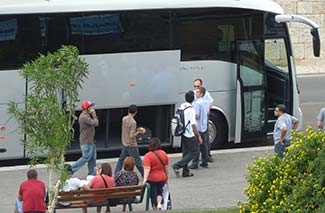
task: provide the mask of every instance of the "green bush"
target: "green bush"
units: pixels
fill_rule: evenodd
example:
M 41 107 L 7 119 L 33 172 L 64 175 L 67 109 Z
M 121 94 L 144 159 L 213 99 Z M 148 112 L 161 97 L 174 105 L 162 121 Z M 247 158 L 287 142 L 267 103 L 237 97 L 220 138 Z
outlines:
M 240 212 L 244 213 L 249 212 L 325 212 L 325 134 L 320 131 L 315 132 L 308 126 L 306 133 L 300 132 L 294 132 L 291 141 L 292 145 L 288 148 L 284 159 L 279 159 L 275 153 L 272 157 L 268 152 L 266 158 L 255 158 L 252 166 L 246 165 L 248 172 L 246 179 L 248 183 L 248 187 L 244 191 L 248 198 L 246 202 L 239 203 Z

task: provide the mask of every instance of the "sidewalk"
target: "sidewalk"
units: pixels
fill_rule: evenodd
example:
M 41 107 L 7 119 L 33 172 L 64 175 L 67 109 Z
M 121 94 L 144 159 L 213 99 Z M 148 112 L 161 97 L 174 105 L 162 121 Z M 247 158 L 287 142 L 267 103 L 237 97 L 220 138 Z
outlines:
M 253 156 L 265 156 L 266 151 L 272 152 L 274 146 L 267 146 L 263 147 L 245 148 L 219 150 L 212 151 L 214 162 L 210 164 L 208 169 L 202 168 L 192 171 L 195 177 L 185 178 L 177 178 L 174 173 L 170 170 L 169 181 L 169 185 L 171 192 L 173 210 L 197 210 L 236 207 L 239 200 L 243 201 L 247 198 L 241 193 L 247 184 L 245 180 L 246 169 L 244 164 L 251 164 L 253 160 Z M 9 213 L 14 211 L 14 202 L 17 196 L 20 183 L 26 179 L 26 173 L 29 166 L 18 166 L 14 167 L 0 167 L 0 176 L 2 183 L 1 198 L 0 203 L 1 209 L 0 213 Z M 47 183 L 48 175 L 45 165 L 39 165 L 37 169 L 40 179 Z M 109 162 L 114 169 L 117 158 L 101 159 L 96 163 Z M 170 154 L 170 165 L 179 160 L 182 154 Z M 87 171 L 86 165 L 75 175 L 80 178 L 85 178 Z M 144 211 L 145 207 L 145 203 L 133 206 L 134 211 Z M 80 213 L 80 209 L 72 210 L 59 210 L 57 213 L 63 212 Z M 114 212 L 120 212 L 122 207 L 118 206 L 111 209 Z M 96 212 L 96 208 L 89 208 L 88 213 Z
M 314 63 L 315 64 L 310 63 L 302 65 L 296 65 L 297 75 L 308 75 L 321 74 L 325 74 L 325 64 L 322 64 L 321 61 L 318 61 Z

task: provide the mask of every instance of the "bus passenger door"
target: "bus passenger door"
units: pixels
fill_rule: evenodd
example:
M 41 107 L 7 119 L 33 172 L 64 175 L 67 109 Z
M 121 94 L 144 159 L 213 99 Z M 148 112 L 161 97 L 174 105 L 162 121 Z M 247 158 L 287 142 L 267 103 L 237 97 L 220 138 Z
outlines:
M 247 40 L 243 41 L 237 41 L 237 81 L 236 115 L 236 121 L 235 142 L 240 142 L 244 140 L 248 140 L 266 136 L 266 103 L 265 99 L 266 89 L 265 73 L 264 68 L 264 54 L 263 41 L 259 40 Z

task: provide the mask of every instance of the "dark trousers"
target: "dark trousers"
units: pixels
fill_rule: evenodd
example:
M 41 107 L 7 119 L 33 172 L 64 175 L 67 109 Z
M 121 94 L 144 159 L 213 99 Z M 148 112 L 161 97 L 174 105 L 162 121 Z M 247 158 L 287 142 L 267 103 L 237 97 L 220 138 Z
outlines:
M 178 169 L 182 168 L 182 174 L 185 175 L 189 174 L 189 171 L 188 164 L 193 158 L 194 154 L 196 150 L 197 144 L 198 143 L 195 136 L 191 138 L 188 138 L 184 136 L 183 135 L 181 139 L 182 151 L 182 159 L 174 164 L 173 167 L 174 169 Z
M 212 158 L 211 151 L 210 153 L 211 149 L 211 145 L 209 139 L 210 141 L 209 136 L 209 130 L 208 128 L 206 132 L 207 142 L 208 156 L 208 158 Z
M 158 182 L 148 181 L 148 183 L 149 183 L 151 187 L 150 196 L 152 206 L 157 206 L 157 197 L 158 195 L 162 196 L 163 190 L 163 188 L 166 183 L 166 181 L 162 181 Z
M 208 163 L 208 157 L 209 159 L 208 152 L 208 144 L 209 144 L 207 131 L 203 132 L 199 132 L 203 141 L 203 143 L 201 144 L 197 143 L 196 151 L 195 152 L 193 158 L 193 165 L 198 165 L 199 163 L 200 154 L 201 154 L 202 160 L 202 165 L 207 165 Z

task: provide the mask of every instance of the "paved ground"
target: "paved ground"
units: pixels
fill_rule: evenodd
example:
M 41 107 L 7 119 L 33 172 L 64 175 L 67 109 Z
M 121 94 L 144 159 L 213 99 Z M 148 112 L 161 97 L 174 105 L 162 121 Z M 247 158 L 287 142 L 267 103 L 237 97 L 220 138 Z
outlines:
M 245 197 L 242 192 L 246 185 L 245 176 L 246 173 L 245 164 L 251 164 L 254 156 L 265 156 L 265 151 L 273 150 L 273 146 L 265 146 L 267 147 L 233 149 L 212 151 L 215 162 L 210 164 L 208 169 L 201 168 L 193 171 L 195 177 L 185 178 L 177 178 L 172 172 L 169 179 L 169 184 L 171 191 L 173 209 L 177 210 L 190 209 L 212 209 L 237 206 L 237 201 L 244 201 Z M 2 182 L 2 189 L 0 193 L 0 198 L 1 213 L 13 212 L 15 198 L 16 200 L 19 185 L 26 177 L 27 166 L 17 166 L 15 167 L 4 167 L 0 168 L 0 178 Z M 47 182 L 47 169 L 42 165 L 37 168 L 39 172 L 39 176 L 43 181 Z M 87 172 L 86 166 L 75 175 L 80 178 L 84 178 Z M 171 154 L 170 158 L 171 164 L 180 159 L 180 154 Z M 97 162 L 109 162 L 115 169 L 116 158 L 112 159 L 106 159 L 100 160 Z M 134 211 L 144 211 L 144 204 L 134 206 Z M 79 210 L 61 210 L 60 212 L 82 212 Z M 116 207 L 111 210 L 117 212 L 121 210 L 121 207 Z M 91 208 L 88 212 L 95 212 L 95 208 Z

